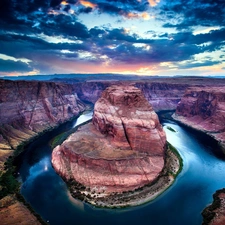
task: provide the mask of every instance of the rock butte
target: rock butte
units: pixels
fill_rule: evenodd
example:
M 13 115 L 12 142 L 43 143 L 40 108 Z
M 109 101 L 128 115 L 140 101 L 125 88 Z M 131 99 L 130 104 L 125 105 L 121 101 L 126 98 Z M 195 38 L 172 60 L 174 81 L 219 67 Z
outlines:
M 94 113 L 92 122 L 81 127 L 65 141 L 54 149 L 52 155 L 52 163 L 55 169 L 60 175 L 68 180 L 73 179 L 87 187 L 93 190 L 107 194 L 131 190 L 135 189 L 153 181 L 157 177 L 164 167 L 164 158 L 166 142 L 166 137 L 161 125 L 156 114 L 147 100 L 139 89 L 132 86 L 113 85 L 109 87 L 103 92 L 101 98 L 95 103 Z

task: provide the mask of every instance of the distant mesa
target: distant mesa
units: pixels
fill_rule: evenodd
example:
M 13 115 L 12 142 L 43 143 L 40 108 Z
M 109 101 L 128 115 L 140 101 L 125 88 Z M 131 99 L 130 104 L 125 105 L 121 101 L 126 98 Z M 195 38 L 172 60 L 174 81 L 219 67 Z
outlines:
M 145 185 L 155 180 L 164 167 L 164 161 L 166 145 L 166 137 L 158 118 L 157 114 L 153 111 L 152 107 L 138 88 L 132 86 L 114 85 L 106 89 L 95 105 L 92 123 L 84 125 L 69 137 L 62 145 L 58 146 L 53 150 L 52 157 L 52 163 L 55 169 L 61 176 L 67 180 L 74 180 L 88 189 L 90 193 L 96 192 L 105 196 L 114 193 L 120 193 L 124 191 L 134 190 Z

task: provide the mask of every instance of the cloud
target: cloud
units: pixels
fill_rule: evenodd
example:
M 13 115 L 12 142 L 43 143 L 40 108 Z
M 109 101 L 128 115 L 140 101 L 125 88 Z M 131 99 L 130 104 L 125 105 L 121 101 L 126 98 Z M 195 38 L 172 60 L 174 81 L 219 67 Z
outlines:
M 33 70 L 29 65 L 30 64 L 25 63 L 21 61 L 5 60 L 0 59 L 0 72 L 1 74 L 10 72 L 10 73 L 14 72 L 18 73 L 19 72 L 23 73 L 30 72 Z
M 205 60 L 207 61 L 201 62 L 192 62 L 185 65 L 179 65 L 179 69 L 187 69 L 199 67 L 207 67 L 217 65 L 221 63 L 221 61 Z
M 207 26 L 205 27 L 214 26 L 220 26 L 225 23 L 225 1 L 218 1 L 202 0 L 196 1 L 192 0 L 188 1 L 182 0 L 178 0 L 174 1 L 168 1 L 160 7 L 160 13 L 158 19 L 164 21 L 168 21 L 164 25 L 164 27 L 169 28 L 177 28 L 177 30 L 188 29 L 195 26 Z
M 151 7 L 152 6 L 153 7 L 157 5 L 160 1 L 161 0 L 148 0 L 148 1 Z
M 217 65 L 222 62 L 224 57 L 210 60 L 206 59 L 199 62 L 192 62 L 196 55 L 204 53 L 210 53 L 218 51 L 224 51 L 224 46 L 225 28 L 219 25 L 225 23 L 224 16 L 224 5 L 223 1 L 212 1 L 206 0 L 194 1 L 174 0 L 176 1 L 142 0 L 113 0 L 109 1 L 103 0 L 46 0 L 40 1 L 36 0 L 30 1 L 28 5 L 26 0 L 1 0 L 0 5 L 0 54 L 4 54 L 18 59 L 23 58 L 30 60 L 29 64 L 23 62 L 19 60 L 15 62 L 4 60 L 5 64 L 1 63 L 1 69 L 10 72 L 10 67 L 13 72 L 17 67 L 19 72 L 36 70 L 42 72 L 47 71 L 51 72 L 60 65 L 74 63 L 78 66 L 79 63 L 90 65 L 105 65 L 113 67 L 116 65 L 144 65 L 140 68 L 147 68 L 148 65 L 154 65 L 171 62 L 181 68 L 197 67 Z M 163 26 L 163 31 L 158 27 L 147 32 L 143 35 L 139 30 L 126 29 L 122 23 L 111 26 L 94 27 L 89 29 L 87 25 L 78 18 L 81 13 L 90 14 L 90 18 L 105 13 L 114 17 L 123 17 L 126 23 L 128 18 L 133 20 L 128 23 L 134 23 L 136 19 L 147 20 L 151 19 L 154 14 L 156 17 L 156 22 L 160 21 Z M 207 27 L 207 32 L 195 32 L 195 27 L 199 25 Z M 180 64 L 180 62 L 190 62 L 188 65 Z M 145 25 L 148 22 L 142 21 Z M 53 63 L 57 61 L 57 65 Z M 151 25 L 149 20 L 148 24 Z
M 80 4 L 88 8 L 96 8 L 97 6 L 98 5 L 91 2 L 82 0 L 78 1 L 80 2 Z

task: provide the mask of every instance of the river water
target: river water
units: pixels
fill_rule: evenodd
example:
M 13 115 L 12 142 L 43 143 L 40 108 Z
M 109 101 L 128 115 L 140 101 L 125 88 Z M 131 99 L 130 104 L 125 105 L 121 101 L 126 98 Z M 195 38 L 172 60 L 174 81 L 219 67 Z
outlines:
M 63 180 L 55 172 L 51 165 L 51 150 L 49 143 L 53 137 L 61 133 L 90 119 L 93 113 L 82 115 L 74 122 L 68 123 L 53 131 L 49 132 L 40 138 L 28 145 L 23 153 L 17 160 L 19 178 L 22 183 L 21 193 L 27 201 L 37 213 L 41 215 L 43 219 L 52 225 L 116 225 L 125 225 L 123 224 L 135 225 L 200 225 L 202 221 L 201 211 L 211 202 L 213 193 L 218 189 L 225 187 L 224 170 L 225 172 L 225 161 L 215 156 L 211 151 L 215 147 L 213 142 L 208 141 L 207 136 L 199 137 L 196 132 L 190 131 L 174 122 L 169 120 L 161 120 L 168 139 L 171 144 L 177 148 L 183 159 L 184 163 L 183 169 L 172 186 L 165 192 L 153 201 L 140 206 L 123 209 L 100 209 L 72 198 Z M 167 126 L 172 127 L 176 132 L 170 131 Z

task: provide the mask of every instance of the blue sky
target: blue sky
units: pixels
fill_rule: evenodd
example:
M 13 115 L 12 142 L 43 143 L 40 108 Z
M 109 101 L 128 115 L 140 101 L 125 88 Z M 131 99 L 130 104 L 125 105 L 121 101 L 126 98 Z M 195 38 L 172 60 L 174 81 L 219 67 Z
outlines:
M 113 0 L 93 0 L 89 1 L 79 0 L 0 0 L 0 75 L 27 75 L 65 73 L 114 73 L 148 75 L 224 75 L 225 67 L 225 1 L 200 0 L 196 1 L 190 0 Z

